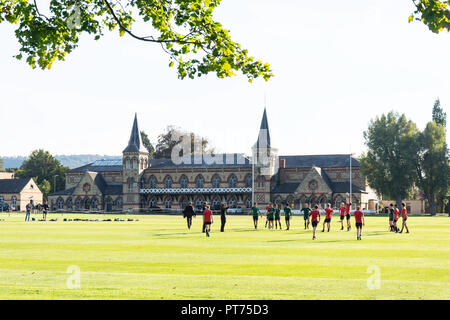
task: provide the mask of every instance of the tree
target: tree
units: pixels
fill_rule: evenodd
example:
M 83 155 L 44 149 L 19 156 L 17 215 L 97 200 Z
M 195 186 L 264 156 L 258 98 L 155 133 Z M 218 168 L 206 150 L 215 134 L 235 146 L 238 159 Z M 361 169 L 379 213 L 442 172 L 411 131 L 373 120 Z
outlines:
M 434 104 L 432 114 L 432 120 L 438 125 L 442 125 L 444 128 L 445 130 L 446 126 L 446 113 L 445 113 L 440 105 L 440 101 L 441 100 L 437 99 Z
M 158 143 L 155 150 L 154 157 L 158 159 L 161 158 L 165 158 L 170 159 L 172 154 L 172 150 L 177 144 L 181 142 L 183 136 L 190 136 L 191 140 L 191 154 L 199 153 L 204 152 L 211 152 L 214 150 L 209 148 L 208 147 L 209 142 L 207 138 L 197 136 L 193 133 L 189 133 L 173 126 L 168 126 L 165 133 L 158 135 Z M 197 147 L 201 145 L 201 150 Z
M 54 190 L 63 190 L 65 187 L 65 173 L 69 168 L 61 165 L 59 161 L 55 158 L 47 151 L 40 149 L 32 152 L 28 159 L 25 160 L 20 168 L 16 172 L 16 177 L 27 178 L 34 178 L 44 195 L 45 200 L 49 193 Z M 56 188 L 54 184 L 56 181 Z M 50 189 L 47 187 L 50 186 Z
M 444 127 L 434 121 L 430 121 L 420 135 L 419 140 L 419 147 L 417 166 L 417 184 L 422 191 L 430 206 L 431 215 L 437 213 L 436 206 L 437 200 L 441 200 L 446 197 L 449 186 L 449 168 L 447 152 L 446 136 Z
M 149 160 L 153 157 L 155 150 L 152 144 L 151 143 L 149 138 L 147 134 L 143 131 L 141 131 L 142 142 L 145 147 L 147 150 L 149 154 Z
M 251 82 L 254 78 L 263 77 L 266 81 L 273 76 L 269 65 L 249 56 L 247 50 L 241 48 L 240 44 L 232 41 L 229 32 L 218 22 L 214 20 L 213 13 L 222 0 L 119 0 L 115 1 L 105 0 L 52 0 L 48 9 L 49 14 L 44 15 L 39 9 L 36 0 L 0 0 L 0 22 L 7 22 L 19 25 L 15 33 L 21 47 L 16 58 L 20 60 L 25 56 L 27 62 L 31 67 L 50 68 L 55 60 L 62 60 L 78 46 L 80 37 L 84 34 L 92 35 L 96 41 L 103 36 L 105 31 L 112 31 L 118 29 L 120 36 L 127 34 L 137 40 L 160 45 L 170 58 L 169 67 L 176 65 L 179 78 L 196 78 L 214 71 L 219 78 L 229 77 L 236 74 L 232 71 L 241 71 Z M 153 30 L 153 35 L 139 36 L 133 29 L 139 25 Z
M 366 178 L 370 187 L 374 189 L 379 194 L 387 195 L 396 200 L 399 207 L 402 199 L 406 198 L 414 186 L 416 175 L 416 158 L 418 146 L 417 141 L 419 132 L 415 124 L 411 121 L 406 119 L 404 114 L 401 115 L 391 112 L 386 115 L 382 115 L 369 123 L 368 130 L 364 132 L 365 143 L 368 148 L 368 152 L 362 155 L 360 159 L 361 171 Z
M 450 1 L 426 0 L 411 0 L 414 4 L 416 9 L 411 15 L 408 20 L 411 22 L 415 20 L 423 22 L 432 32 L 437 33 L 443 30 L 450 31 Z

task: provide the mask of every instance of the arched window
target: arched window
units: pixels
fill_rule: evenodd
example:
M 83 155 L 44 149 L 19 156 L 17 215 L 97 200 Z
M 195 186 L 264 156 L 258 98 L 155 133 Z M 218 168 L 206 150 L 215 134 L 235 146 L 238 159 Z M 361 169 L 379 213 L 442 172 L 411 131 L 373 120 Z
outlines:
M 116 204 L 117 209 L 122 209 L 123 205 L 123 201 L 121 197 L 119 197 L 118 199 L 117 197 Z
M 108 212 L 112 211 L 113 200 L 112 199 L 110 196 L 108 196 L 105 198 L 105 202 L 103 206 L 106 211 Z
M 180 188 L 188 188 L 188 179 L 186 175 L 182 175 L 180 179 Z
M 173 181 L 171 176 L 166 176 L 164 182 L 165 188 L 170 189 L 168 188 L 172 188 L 172 183 Z
M 72 210 L 73 209 L 73 205 L 72 198 L 68 198 L 67 201 L 67 208 L 68 210 Z
M 198 175 L 195 180 L 196 186 L 196 188 L 204 188 L 204 177 L 202 175 Z
M 203 208 L 204 199 L 200 197 L 198 197 L 195 201 L 195 207 L 200 210 Z
M 237 177 L 233 174 L 231 174 L 228 179 L 228 183 L 230 188 L 235 188 L 237 185 Z
M 90 206 L 91 202 L 89 198 L 85 198 L 84 203 L 84 208 L 85 210 L 89 210 L 90 208 Z
M 132 169 L 138 169 L 138 160 L 137 158 L 133 158 L 132 161 Z
M 253 184 L 252 181 L 252 175 L 250 174 L 248 174 L 245 179 L 245 184 L 247 188 L 251 188 Z
M 172 205 L 172 199 L 169 197 L 167 197 L 164 202 L 165 207 L 166 209 L 170 209 Z
M 91 202 L 91 209 L 94 210 L 98 210 L 98 202 L 97 198 L 93 198 Z
M 127 179 L 128 189 L 128 191 L 131 191 L 133 187 L 134 183 L 134 178 L 131 177 Z
M 227 202 L 229 207 L 232 208 L 236 208 L 237 206 L 237 200 L 235 196 L 231 196 L 228 200 Z
M 64 201 L 60 196 L 57 200 L 57 204 L 56 202 L 57 208 L 58 210 L 62 210 L 64 206 Z
M 250 197 L 248 197 L 245 202 L 246 208 L 248 209 L 252 208 L 252 202 Z
M 221 200 L 218 198 L 214 198 L 212 202 L 212 209 L 215 210 L 220 210 L 221 204 Z
M 221 179 L 219 175 L 217 174 L 215 174 L 212 178 L 212 187 L 214 188 L 218 188 L 220 187 Z
M 259 176 L 257 179 L 257 187 L 261 189 L 264 189 L 265 188 L 265 184 L 266 180 L 264 176 Z
M 156 206 L 156 199 L 154 198 L 152 198 L 150 199 L 148 205 L 149 203 L 149 208 L 155 208 Z
M 75 206 L 76 210 L 81 210 L 81 198 L 77 198 L 75 202 Z
M 155 176 L 151 176 L 149 180 L 149 188 L 154 189 L 157 187 L 157 180 Z
M 128 171 L 130 168 L 130 160 L 127 156 L 127 159 L 126 157 L 124 161 L 125 163 L 125 167 Z
M 142 188 L 146 188 L 146 181 L 144 176 L 142 176 L 140 182 L 141 189 Z

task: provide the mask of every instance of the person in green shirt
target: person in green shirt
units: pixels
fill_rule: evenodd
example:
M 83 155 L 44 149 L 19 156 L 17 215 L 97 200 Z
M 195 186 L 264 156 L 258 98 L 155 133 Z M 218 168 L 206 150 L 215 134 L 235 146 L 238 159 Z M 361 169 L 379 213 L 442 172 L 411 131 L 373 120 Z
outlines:
M 286 224 L 286 230 L 289 230 L 290 228 L 290 224 L 291 212 L 292 214 L 291 208 L 289 204 L 290 203 L 287 203 L 284 209 L 285 220 Z
M 309 229 L 310 219 L 309 220 L 311 210 L 308 205 L 309 204 L 305 203 L 303 208 L 301 210 L 304 216 L 304 220 L 305 230 L 308 229 Z
M 256 201 L 251 209 L 253 217 L 254 228 L 257 229 L 258 219 L 260 211 L 258 207 L 257 208 L 257 204 Z
M 280 206 L 281 205 L 277 204 L 275 206 L 275 229 L 277 229 L 279 225 L 280 230 L 282 230 L 281 223 L 281 211 Z
M 273 229 L 273 225 L 275 210 L 272 203 L 271 203 L 269 207 L 267 216 L 268 224 L 268 229 Z

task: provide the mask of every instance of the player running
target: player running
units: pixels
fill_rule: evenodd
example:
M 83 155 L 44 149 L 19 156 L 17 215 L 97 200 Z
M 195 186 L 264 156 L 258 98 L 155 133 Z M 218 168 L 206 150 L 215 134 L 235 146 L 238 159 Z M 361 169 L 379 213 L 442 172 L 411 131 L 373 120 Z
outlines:
M 362 228 L 364 224 L 365 226 L 364 214 L 361 210 L 360 212 L 360 208 L 361 207 L 357 206 L 357 210 L 354 213 L 355 220 L 356 224 L 357 234 L 357 240 L 361 240 L 362 232 Z
M 313 210 L 310 212 L 311 216 L 311 224 L 313 228 L 313 240 L 317 239 L 316 238 L 316 232 L 317 226 L 320 221 L 320 212 L 318 209 L 318 205 L 315 205 Z
M 310 219 L 309 220 L 311 210 L 306 202 L 304 205 L 304 208 L 301 209 L 302 214 L 303 212 L 304 220 L 305 230 L 308 229 L 309 229 Z
M 401 233 L 402 233 L 404 228 L 406 228 L 406 233 L 409 233 L 409 230 L 407 224 L 408 215 L 407 214 L 406 204 L 404 203 L 402 203 L 402 209 L 401 213 L 402 221 L 402 228 L 400 232 Z
M 251 210 L 252 212 L 253 218 L 254 228 L 257 229 L 259 215 L 260 211 L 258 207 L 257 208 L 257 203 L 255 202 Z
M 206 205 L 203 214 L 203 219 L 205 227 L 205 232 L 207 237 L 210 237 L 211 225 L 213 222 L 213 214 L 211 210 L 209 205 Z
M 290 224 L 291 212 L 291 206 L 290 208 L 289 203 L 287 203 L 285 208 L 284 209 L 285 220 L 286 226 L 286 230 L 289 230 L 290 228 Z
M 343 223 L 345 216 L 346 211 L 346 207 L 344 202 L 342 202 L 341 206 L 339 210 L 340 210 L 340 218 L 341 226 L 341 230 L 344 230 L 344 227 Z
M 331 205 L 329 202 L 327 205 L 327 208 L 325 209 L 326 217 L 323 224 L 323 228 L 322 232 L 326 231 L 325 230 L 325 224 L 327 224 L 327 232 L 330 232 L 331 221 L 332 215 L 334 211 L 331 207 Z
M 351 207 L 352 203 L 350 202 L 346 204 L 346 213 L 347 227 L 347 231 L 350 231 L 351 230 L 350 215 L 351 211 Z
M 282 230 L 281 223 L 281 211 L 280 206 L 281 205 L 277 204 L 275 206 L 275 229 L 277 229 L 279 225 L 280 230 Z

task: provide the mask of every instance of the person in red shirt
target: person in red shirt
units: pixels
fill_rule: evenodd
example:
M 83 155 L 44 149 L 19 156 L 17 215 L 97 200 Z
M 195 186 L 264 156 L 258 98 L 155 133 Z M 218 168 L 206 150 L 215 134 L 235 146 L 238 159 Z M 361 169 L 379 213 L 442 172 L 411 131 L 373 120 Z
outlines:
M 350 219 L 351 207 L 352 203 L 350 202 L 346 204 L 346 211 L 347 227 L 347 231 L 350 231 L 351 229 Z
M 399 216 L 399 210 L 397 204 L 394 204 L 394 213 L 393 228 L 397 234 L 399 232 L 399 228 L 397 227 L 397 223 Z
M 354 213 L 355 220 L 356 224 L 357 234 L 357 240 L 361 240 L 362 233 L 362 229 L 363 225 L 365 225 L 364 217 L 364 213 L 361 211 L 359 206 L 357 206 L 357 210 Z
M 341 206 L 339 210 L 340 210 L 340 218 L 341 226 L 341 230 L 344 230 L 343 221 L 345 217 L 346 209 L 345 203 L 343 201 L 341 205 Z
M 406 205 L 405 203 L 402 203 L 402 209 L 401 213 L 402 219 L 402 228 L 400 232 L 401 233 L 402 233 L 404 228 L 406 228 L 406 233 L 409 233 L 409 230 L 406 222 L 408 218 L 407 212 Z
M 205 230 L 207 238 L 208 237 L 210 236 L 211 226 L 211 225 L 213 222 L 213 214 L 211 210 L 209 205 L 206 205 L 205 209 L 203 212 L 203 219 L 205 226 Z
M 334 211 L 331 207 L 331 204 L 329 203 L 328 202 L 327 206 L 326 210 L 325 208 L 326 218 L 324 220 L 322 233 L 323 232 L 325 231 L 325 224 L 327 224 L 327 232 L 330 232 L 331 221 L 332 215 Z
M 269 203 L 269 205 L 265 207 L 266 211 L 265 213 L 266 215 L 266 219 L 265 228 L 267 228 L 268 223 L 268 219 L 269 209 L 271 208 L 272 204 L 273 203 Z
M 313 240 L 317 239 L 316 238 L 315 233 L 316 235 L 316 230 L 317 226 L 320 221 L 320 212 L 318 209 L 318 205 L 316 205 L 314 206 L 314 210 L 312 210 L 310 214 L 311 216 L 311 222 L 313 229 Z

